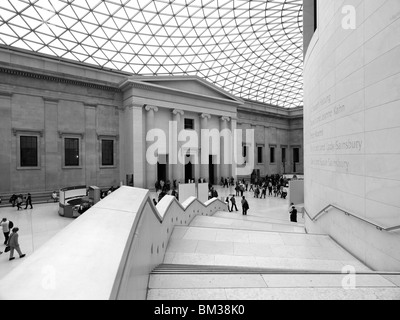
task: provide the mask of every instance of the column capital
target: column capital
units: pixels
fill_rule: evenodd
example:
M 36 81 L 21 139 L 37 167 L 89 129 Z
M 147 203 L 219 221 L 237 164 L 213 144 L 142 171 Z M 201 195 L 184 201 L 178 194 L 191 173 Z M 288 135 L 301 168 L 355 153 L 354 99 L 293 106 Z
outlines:
M 184 111 L 183 110 L 175 109 L 171 112 L 175 115 L 181 114 L 179 115 L 183 116 L 184 115 Z
M 154 111 L 155 113 L 159 111 L 159 108 L 156 106 L 147 105 L 146 104 L 145 109 L 147 112 Z
M 201 119 L 211 119 L 211 115 L 209 114 L 204 113 L 199 115 Z
M 231 118 L 226 116 L 223 116 L 219 119 L 223 122 L 226 122 L 224 121 L 229 122 L 231 121 Z

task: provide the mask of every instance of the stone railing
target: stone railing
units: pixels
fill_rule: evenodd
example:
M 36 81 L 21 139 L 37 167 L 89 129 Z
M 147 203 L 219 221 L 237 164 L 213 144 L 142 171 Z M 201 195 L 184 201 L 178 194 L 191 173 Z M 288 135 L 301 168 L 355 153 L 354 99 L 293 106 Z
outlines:
M 162 263 L 171 234 L 175 226 L 188 225 L 196 215 L 210 216 L 219 211 L 225 211 L 227 207 L 225 203 L 217 199 L 213 199 L 204 204 L 191 197 L 181 205 L 173 196 L 165 196 L 155 208 L 153 204 L 148 190 L 126 187 L 122 187 L 98 203 L 60 232 L 8 274 L 0 283 L 0 299 L 37 300 L 137 300 L 146 298 L 149 274 L 158 265 Z

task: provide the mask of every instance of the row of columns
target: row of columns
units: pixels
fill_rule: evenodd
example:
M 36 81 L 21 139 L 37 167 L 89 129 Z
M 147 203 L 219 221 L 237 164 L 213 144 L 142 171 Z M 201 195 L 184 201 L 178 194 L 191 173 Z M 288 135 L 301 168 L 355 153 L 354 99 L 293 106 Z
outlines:
M 132 143 L 132 148 L 130 148 L 128 154 L 132 154 L 126 159 L 125 170 L 128 174 L 131 167 L 134 175 L 134 186 L 144 188 L 153 189 L 157 178 L 157 165 L 149 163 L 146 159 L 146 151 L 155 142 L 146 142 L 146 136 L 148 131 L 156 128 L 156 114 L 159 110 L 159 107 L 146 105 L 143 112 L 143 107 L 135 106 L 128 108 L 133 111 L 128 116 L 130 124 L 133 128 L 127 131 L 132 138 L 126 138 L 125 143 Z M 171 119 L 176 126 L 176 130 L 172 130 L 169 139 L 170 146 L 167 146 L 170 151 L 169 155 L 168 178 L 171 182 L 174 180 L 185 182 L 185 171 L 184 164 L 181 164 L 178 158 L 178 152 L 182 147 L 183 143 L 178 141 L 178 135 L 184 128 L 184 118 L 185 112 L 182 110 L 174 109 L 171 113 Z M 232 149 L 225 150 L 222 141 L 219 147 L 220 155 L 220 164 L 217 170 L 216 180 L 222 177 L 228 177 L 235 176 L 235 165 L 224 164 L 227 157 L 232 154 Z M 236 128 L 236 121 L 228 117 L 220 117 L 220 131 L 227 129 L 234 131 Z M 208 164 L 200 164 L 196 171 L 199 175 L 195 179 L 202 178 L 208 181 L 210 174 Z M 200 133 L 202 129 L 209 129 L 209 120 L 213 117 L 209 114 L 204 113 L 199 115 L 200 119 Z M 205 141 L 207 148 L 201 148 L 198 157 L 200 163 L 204 160 L 209 158 L 209 141 Z M 199 135 L 199 146 L 201 146 L 204 138 Z M 130 160 L 134 163 L 129 164 Z

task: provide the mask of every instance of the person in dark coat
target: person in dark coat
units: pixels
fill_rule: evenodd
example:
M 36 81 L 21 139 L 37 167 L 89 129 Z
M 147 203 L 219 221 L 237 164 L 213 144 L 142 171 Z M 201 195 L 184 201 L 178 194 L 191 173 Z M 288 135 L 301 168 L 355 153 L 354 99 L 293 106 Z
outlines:
M 296 223 L 297 223 L 297 213 L 298 213 L 296 208 L 294 207 L 296 206 L 292 206 L 290 213 L 290 221 Z
M 30 193 L 28 193 L 28 196 L 26 200 L 26 204 L 25 211 L 28 207 L 29 204 L 30 206 L 30 208 L 33 209 L 32 202 L 32 198 Z
M 243 195 L 242 201 L 242 205 L 243 215 L 246 216 L 247 216 L 247 212 L 249 209 L 249 205 L 245 197 Z
M 15 207 L 17 199 L 18 198 L 16 194 L 14 194 L 10 197 L 9 201 L 12 205 L 12 207 Z
M 16 259 L 12 256 L 14 256 L 14 250 L 16 250 L 21 258 L 24 258 L 26 255 L 21 252 L 18 239 L 19 239 L 19 235 L 18 234 L 19 228 L 13 228 L 12 231 L 12 233 L 9 238 L 8 245 L 9 247 L 10 245 L 10 257 L 9 259 L 10 261 Z

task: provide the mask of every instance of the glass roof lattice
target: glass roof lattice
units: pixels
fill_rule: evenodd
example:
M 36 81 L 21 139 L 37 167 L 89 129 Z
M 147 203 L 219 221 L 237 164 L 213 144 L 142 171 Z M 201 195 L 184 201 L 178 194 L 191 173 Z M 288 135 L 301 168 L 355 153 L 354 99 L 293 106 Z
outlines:
M 303 106 L 303 37 L 302 33 L 303 15 L 303 0 L 26 0 L 0 0 L 0 44 L 81 62 L 108 69 L 149 76 L 158 75 L 187 75 L 198 76 L 240 98 L 287 108 Z

